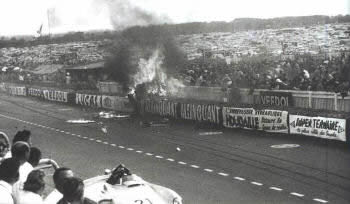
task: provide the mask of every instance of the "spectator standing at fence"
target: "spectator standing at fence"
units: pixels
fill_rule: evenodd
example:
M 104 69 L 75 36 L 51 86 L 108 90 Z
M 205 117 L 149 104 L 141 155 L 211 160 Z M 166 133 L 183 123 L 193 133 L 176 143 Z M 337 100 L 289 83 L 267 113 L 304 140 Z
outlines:
M 14 200 L 12 196 L 12 188 L 13 184 L 17 182 L 19 177 L 19 168 L 20 164 L 18 160 L 13 158 L 8 158 L 3 161 L 0 165 L 0 204 L 14 204 Z

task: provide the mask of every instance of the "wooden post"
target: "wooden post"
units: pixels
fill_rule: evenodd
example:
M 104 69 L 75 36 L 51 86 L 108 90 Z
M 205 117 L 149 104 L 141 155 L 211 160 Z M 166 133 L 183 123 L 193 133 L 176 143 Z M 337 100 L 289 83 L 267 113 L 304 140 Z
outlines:
M 312 93 L 310 90 L 308 93 L 309 107 L 310 108 L 312 108 Z
M 338 97 L 337 93 L 334 93 L 334 110 L 337 111 L 338 109 Z

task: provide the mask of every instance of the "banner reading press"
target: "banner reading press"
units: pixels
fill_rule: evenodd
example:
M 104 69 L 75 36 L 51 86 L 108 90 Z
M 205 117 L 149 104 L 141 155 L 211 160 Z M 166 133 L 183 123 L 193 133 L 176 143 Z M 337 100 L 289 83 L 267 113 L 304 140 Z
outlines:
M 291 134 L 299 134 L 318 137 L 322 138 L 338 140 L 342 141 L 346 141 L 346 119 L 329 118 L 321 117 L 314 117 L 295 115 L 289 115 L 290 131 Z

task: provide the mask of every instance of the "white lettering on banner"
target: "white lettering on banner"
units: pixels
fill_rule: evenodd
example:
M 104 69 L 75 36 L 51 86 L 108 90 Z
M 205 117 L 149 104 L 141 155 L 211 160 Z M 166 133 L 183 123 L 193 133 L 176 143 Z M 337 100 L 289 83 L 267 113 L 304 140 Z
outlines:
M 148 113 L 158 114 L 162 116 L 170 116 L 176 118 L 177 116 L 177 104 L 176 102 L 168 101 L 160 101 L 146 100 L 144 104 L 144 111 Z
M 269 105 L 284 106 L 289 106 L 289 101 L 288 97 L 278 96 L 273 96 L 263 95 L 258 97 L 260 97 L 261 104 Z
M 215 105 L 199 104 L 181 104 L 181 109 L 180 114 L 182 119 L 185 119 L 199 121 L 206 121 L 218 124 L 220 123 L 219 115 L 220 113 L 220 107 Z
M 31 96 L 40 97 L 44 97 L 43 90 L 35 88 L 29 88 L 28 91 L 28 95 Z
M 81 94 L 77 93 L 76 96 L 76 104 L 86 106 L 98 107 L 102 107 L 102 97 L 101 95 L 97 95 Z
M 26 96 L 26 87 L 19 87 L 13 86 L 9 86 L 9 93 L 12 95 L 22 96 Z
M 301 134 L 305 135 L 318 137 L 322 138 L 338 140 L 342 141 L 346 141 L 346 119 L 327 118 L 323 117 L 314 117 L 294 115 L 289 115 L 290 131 L 291 134 Z
M 239 108 L 223 107 L 223 126 L 231 128 L 239 128 L 252 129 L 261 130 L 269 132 L 273 132 L 288 133 L 288 126 L 287 121 L 288 113 L 287 111 L 271 110 L 255 110 L 251 108 Z
M 44 97 L 46 100 L 59 102 L 63 102 L 67 103 L 68 101 L 68 92 L 59 91 L 51 90 L 43 90 Z
M 225 127 L 232 128 L 236 128 L 255 129 L 259 129 L 259 117 L 256 117 L 254 113 L 255 113 L 255 110 L 251 108 L 237 108 L 223 107 L 223 124 Z

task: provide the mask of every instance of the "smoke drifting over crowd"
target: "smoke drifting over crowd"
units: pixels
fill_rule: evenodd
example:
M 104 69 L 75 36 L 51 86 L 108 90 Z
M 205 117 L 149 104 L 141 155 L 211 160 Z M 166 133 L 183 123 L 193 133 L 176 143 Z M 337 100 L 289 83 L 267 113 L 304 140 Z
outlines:
M 97 0 L 107 5 L 109 11 L 110 17 L 111 22 L 115 30 L 120 30 L 124 29 L 128 27 L 137 26 L 143 26 L 159 24 L 167 22 L 170 22 L 169 18 L 165 16 L 159 16 L 134 5 L 128 0 Z

